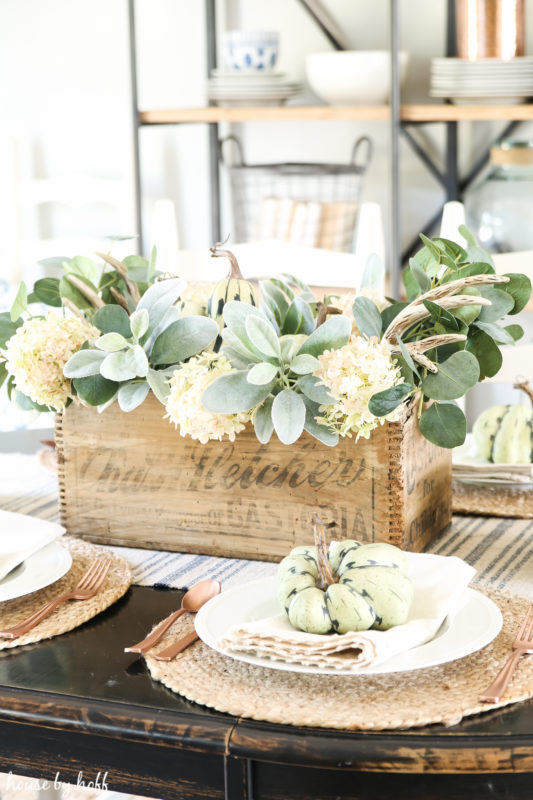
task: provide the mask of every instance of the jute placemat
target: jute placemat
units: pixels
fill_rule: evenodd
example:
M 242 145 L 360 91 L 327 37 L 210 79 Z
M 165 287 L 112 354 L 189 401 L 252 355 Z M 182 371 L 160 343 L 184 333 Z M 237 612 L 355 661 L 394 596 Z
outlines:
M 496 487 L 483 485 L 468 484 L 454 479 L 453 484 L 452 506 L 454 514 L 469 514 L 527 519 L 533 518 L 533 490 L 530 486 L 515 488 Z
M 59 606 L 47 617 L 26 634 L 12 640 L 0 639 L 0 650 L 37 642 L 72 630 L 89 620 L 110 606 L 125 594 L 131 584 L 132 578 L 130 566 L 125 559 L 99 546 L 71 537 L 64 537 L 61 542 L 72 554 L 72 565 L 69 571 L 59 580 L 47 587 L 26 596 L 3 602 L 0 609 L 1 628 L 8 628 L 22 621 L 36 611 L 47 602 L 75 587 L 95 558 L 105 556 L 112 559 L 112 564 L 103 584 L 97 593 L 91 599 L 80 601 L 68 601 Z
M 200 641 L 191 646 L 171 662 L 159 662 L 149 655 L 145 656 L 151 675 L 172 690 L 192 701 L 236 716 L 280 724 L 352 730 L 374 730 L 403 729 L 437 723 L 454 726 L 464 717 L 527 699 L 533 695 L 533 658 L 523 658 L 503 699 L 497 704 L 479 704 L 478 696 L 492 681 L 508 656 L 518 623 L 526 612 L 530 600 L 486 589 L 486 594 L 499 605 L 504 619 L 502 631 L 492 643 L 479 652 L 447 664 L 408 672 L 367 676 L 320 676 L 287 672 L 250 665 L 221 655 Z M 156 653 L 193 628 L 193 620 L 189 617 L 176 622 L 153 652 Z

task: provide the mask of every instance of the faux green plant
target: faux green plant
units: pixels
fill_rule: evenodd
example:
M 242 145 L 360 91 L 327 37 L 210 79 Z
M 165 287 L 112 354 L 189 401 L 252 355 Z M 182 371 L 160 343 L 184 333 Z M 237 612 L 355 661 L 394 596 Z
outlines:
M 86 403 L 98 406 L 101 411 L 116 399 L 123 411 L 131 411 L 144 401 L 150 389 L 162 403 L 166 402 L 169 390 L 168 379 L 178 364 L 208 347 L 218 334 L 218 326 L 214 320 L 201 316 L 189 316 L 181 318 L 175 305 L 186 284 L 180 277 L 156 282 L 146 290 L 130 316 L 119 304 L 100 307 L 92 317 L 92 323 L 102 334 L 92 345 L 80 350 L 67 361 L 63 371 L 66 377 L 72 379 L 76 392 Z
M 449 448 L 463 444 L 466 432 L 466 420 L 456 401 L 479 381 L 496 374 L 502 363 L 500 344 L 513 344 L 524 333 L 519 325 L 505 324 L 505 316 L 516 314 L 524 308 L 532 291 L 529 279 L 521 274 L 496 275 L 489 255 L 479 248 L 466 228 L 461 231 L 468 241 L 468 250 L 446 239 L 422 237 L 424 246 L 412 260 L 404 276 L 408 301 L 390 300 L 382 311 L 369 297 L 358 296 L 353 304 L 353 317 L 362 337 L 387 342 L 402 373 L 403 381 L 372 396 L 368 407 L 377 418 L 389 415 L 403 403 L 417 397 L 420 429 L 424 436 L 435 444 Z M 320 303 L 300 281 L 301 294 L 296 295 L 289 284 L 295 280 L 288 275 L 287 283 L 279 280 L 261 282 L 263 304 L 260 310 L 235 301 L 224 307 L 223 351 L 237 371 L 218 378 L 206 390 L 201 401 L 210 412 L 228 414 L 254 409 L 253 422 L 258 439 L 266 444 L 275 430 L 281 442 L 289 444 L 297 440 L 304 429 L 331 446 L 337 442 L 337 433 L 318 421 L 334 398 L 313 374 L 319 367 L 317 356 L 348 344 L 352 323 L 346 316 L 327 316 L 336 310 L 328 306 L 331 297 Z M 380 284 L 382 267 L 374 260 L 366 271 L 363 283 L 372 288 Z

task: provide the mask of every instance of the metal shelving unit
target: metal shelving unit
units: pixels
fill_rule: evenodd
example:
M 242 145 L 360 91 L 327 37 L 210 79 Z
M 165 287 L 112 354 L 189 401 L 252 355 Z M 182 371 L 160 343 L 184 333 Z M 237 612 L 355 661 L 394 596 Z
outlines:
M 128 0 L 134 143 L 136 202 L 136 215 L 140 247 L 142 251 L 141 188 L 139 131 L 144 126 L 202 123 L 209 125 L 209 156 L 212 204 L 210 215 L 212 241 L 220 240 L 220 189 L 218 154 L 219 124 L 232 122 L 336 120 L 341 121 L 382 121 L 390 124 L 391 160 L 391 226 L 390 261 L 392 272 L 392 291 L 398 295 L 402 264 L 419 245 L 418 236 L 401 254 L 399 209 L 401 190 L 399 145 L 403 137 L 444 190 L 445 201 L 461 199 L 463 193 L 488 162 L 489 149 L 482 153 L 467 175 L 461 178 L 458 173 L 458 122 L 463 121 L 500 121 L 506 123 L 501 135 L 506 137 L 522 122 L 533 121 L 533 105 L 454 105 L 443 102 L 401 104 L 398 61 L 399 43 L 399 0 L 390 0 L 391 93 L 389 106 L 293 106 L 225 108 L 212 105 L 202 108 L 185 108 L 142 110 L 138 108 L 137 92 L 134 0 Z M 446 139 L 443 170 L 436 164 L 410 130 L 424 124 L 446 124 Z M 206 0 L 207 74 L 216 64 L 216 29 L 215 0 Z M 447 0 L 447 56 L 455 55 L 455 0 Z M 342 49 L 340 42 L 311 12 L 304 0 L 298 0 L 321 27 L 335 49 Z M 426 222 L 423 232 L 430 234 L 441 217 L 442 208 Z

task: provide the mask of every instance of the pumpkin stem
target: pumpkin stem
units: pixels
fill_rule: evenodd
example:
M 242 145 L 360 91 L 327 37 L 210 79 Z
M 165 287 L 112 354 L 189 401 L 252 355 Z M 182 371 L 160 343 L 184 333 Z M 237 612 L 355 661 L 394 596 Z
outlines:
M 226 257 L 230 262 L 230 269 L 227 275 L 227 279 L 243 279 L 243 277 L 235 255 L 231 251 L 223 249 L 218 249 L 226 242 L 218 242 L 210 250 L 212 257 Z
M 324 591 L 332 584 L 338 582 L 338 578 L 333 572 L 330 565 L 328 557 L 328 547 L 325 532 L 325 525 L 316 511 L 313 516 L 313 523 L 314 539 L 317 550 L 318 579 L 316 584 L 318 588 Z
M 517 381 L 513 386 L 513 388 L 521 390 L 527 394 L 533 404 L 533 390 L 528 380 L 523 380 L 521 381 Z

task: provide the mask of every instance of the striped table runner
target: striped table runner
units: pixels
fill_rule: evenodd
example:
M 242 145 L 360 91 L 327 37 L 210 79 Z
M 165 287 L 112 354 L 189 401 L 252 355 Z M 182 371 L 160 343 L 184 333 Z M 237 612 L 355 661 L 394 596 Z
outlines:
M 449 556 L 459 556 L 478 570 L 473 582 L 513 592 L 533 599 L 533 520 L 488 517 L 456 516 L 447 530 L 427 548 L 428 552 Z M 112 546 L 112 550 L 124 556 L 131 564 L 135 584 L 146 586 L 162 585 L 174 588 L 184 588 L 206 578 L 217 578 L 227 587 L 274 574 L 278 565 L 272 563 Z M 56 477 L 43 468 L 36 457 L 18 454 L 0 454 L 0 508 L 51 520 L 58 520 L 57 483 Z

